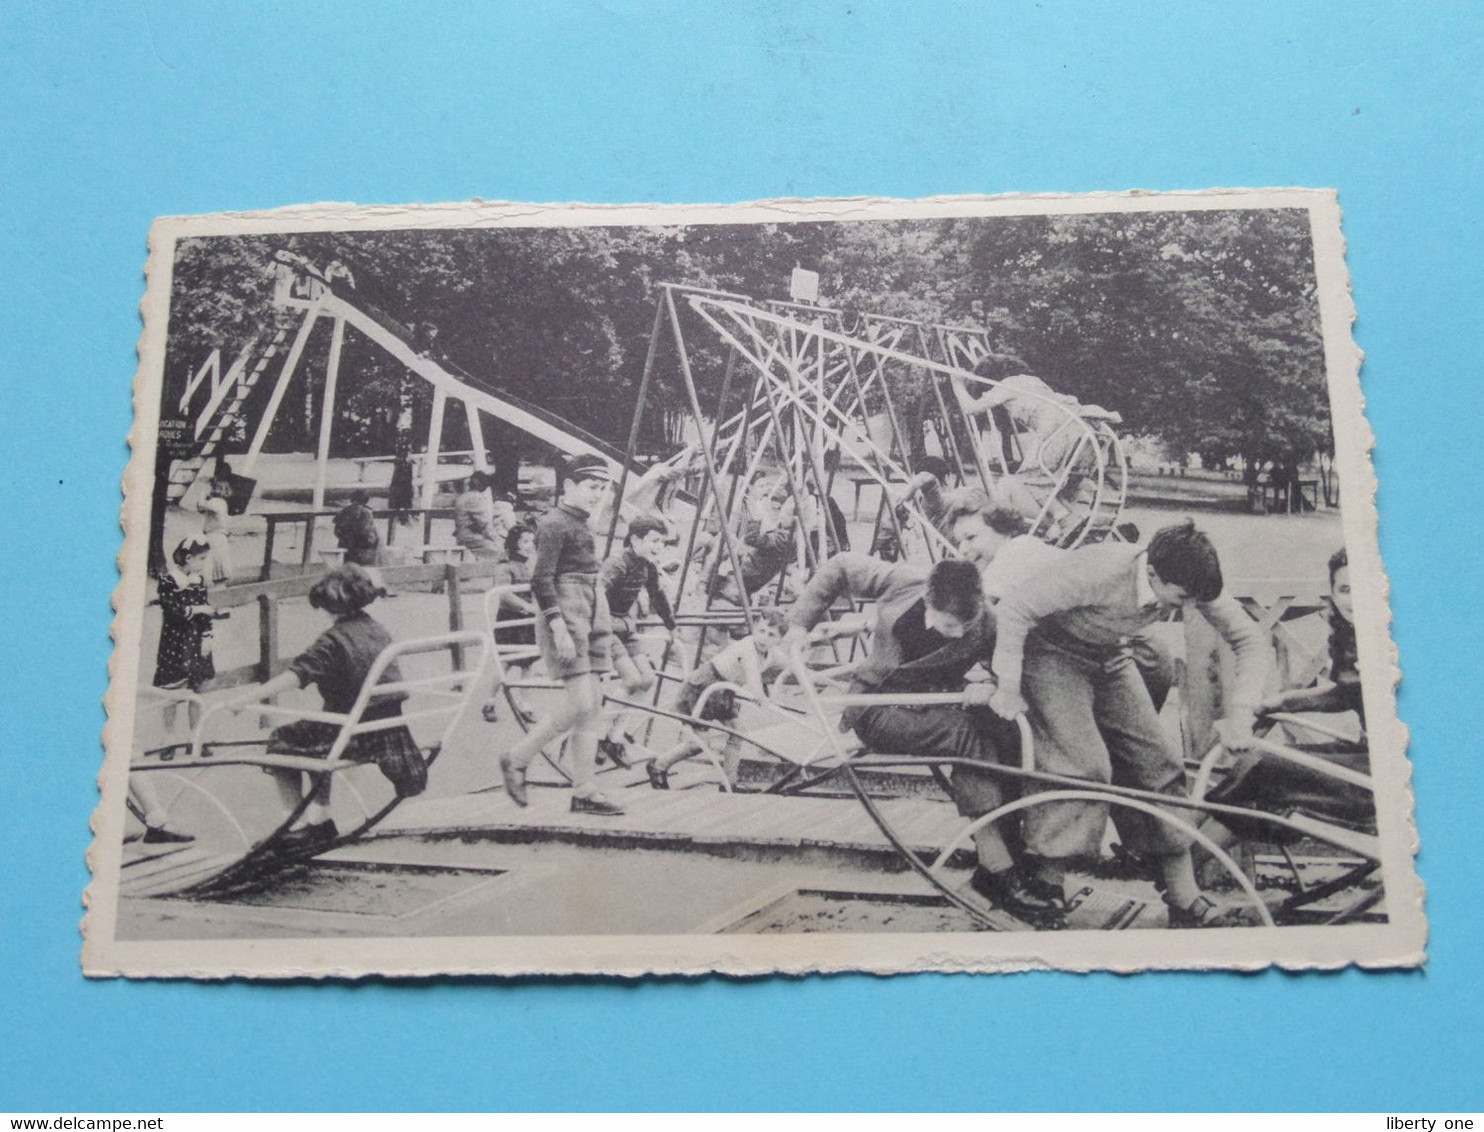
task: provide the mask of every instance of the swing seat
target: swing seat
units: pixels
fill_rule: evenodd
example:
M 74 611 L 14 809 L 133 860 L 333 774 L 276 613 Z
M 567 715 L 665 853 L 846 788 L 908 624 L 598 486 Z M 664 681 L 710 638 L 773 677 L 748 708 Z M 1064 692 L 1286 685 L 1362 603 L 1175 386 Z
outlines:
M 121 894 L 138 896 L 211 895 L 247 884 L 265 883 L 284 864 L 307 859 L 361 838 L 407 798 L 422 791 L 429 768 L 464 715 L 481 696 L 485 681 L 486 634 L 464 631 L 390 644 L 376 659 L 350 712 L 342 714 L 270 704 L 255 704 L 244 711 L 286 722 L 269 736 L 247 739 L 211 738 L 226 731 L 227 710 L 203 698 L 206 707 L 187 751 L 179 743 L 143 753 L 134 760 L 130 772 L 180 784 L 171 807 L 172 824 L 195 838 L 184 846 L 129 846 L 120 881 Z M 276 789 L 262 772 L 299 772 L 315 783 L 329 779 L 338 835 L 333 841 L 285 851 L 284 836 L 307 809 L 313 788 L 285 814 Z M 393 682 L 381 683 L 381 676 L 394 661 L 401 669 L 425 672 Z M 385 697 L 405 693 L 401 714 L 389 713 Z M 406 729 L 407 739 L 392 738 L 393 729 Z

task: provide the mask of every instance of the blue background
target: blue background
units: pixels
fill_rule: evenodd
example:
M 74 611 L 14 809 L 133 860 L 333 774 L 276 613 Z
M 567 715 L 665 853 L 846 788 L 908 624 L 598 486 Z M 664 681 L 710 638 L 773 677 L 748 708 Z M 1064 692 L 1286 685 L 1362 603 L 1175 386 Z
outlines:
M 82 4 L 11 1 L 0 7 L 0 452 L 4 459 L 2 782 L 0 1108 L 54 1111 L 275 1108 L 767 1107 L 1476 1109 L 1481 1107 L 1480 734 L 1480 220 L 1484 7 L 1476 3 L 932 3 L 615 1 L 562 3 Z M 1405 679 L 1399 711 L 1410 726 L 1432 937 L 1428 970 L 1410 974 L 937 977 L 252 986 L 87 982 L 78 974 L 78 926 L 110 645 L 107 633 L 147 229 L 152 217 L 333 199 L 397 203 L 468 198 L 723 201 L 779 196 L 1196 188 L 1227 185 L 1337 186 L 1342 192 L 1384 517 L 1381 534 Z

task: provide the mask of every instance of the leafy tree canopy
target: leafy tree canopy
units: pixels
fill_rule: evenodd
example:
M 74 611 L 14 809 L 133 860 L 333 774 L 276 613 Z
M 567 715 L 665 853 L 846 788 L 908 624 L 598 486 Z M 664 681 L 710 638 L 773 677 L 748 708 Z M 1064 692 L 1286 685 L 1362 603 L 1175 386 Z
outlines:
M 174 270 L 166 385 L 167 407 L 213 347 L 229 362 L 247 342 L 285 317 L 271 305 L 274 252 L 295 251 L 322 265 L 338 258 L 353 271 L 356 298 L 408 326 L 436 326 L 438 349 L 474 375 L 621 444 L 625 438 L 654 322 L 656 283 L 689 282 L 762 298 L 784 298 L 794 265 L 821 271 L 821 300 L 844 308 L 989 328 L 997 349 L 1018 355 L 1053 387 L 1123 413 L 1126 430 L 1155 437 L 1175 452 L 1197 452 L 1209 458 L 1303 459 L 1331 444 L 1307 215 L 1300 210 L 1227 210 L 892 222 L 365 232 L 191 239 L 179 244 Z M 395 364 L 352 334 L 346 340 L 337 441 L 343 449 L 389 452 L 401 376 Z M 272 438 L 278 447 L 303 447 L 315 426 L 315 382 L 322 378 L 329 334 L 321 329 L 306 349 L 304 395 L 289 401 Z M 694 319 L 683 322 L 704 397 L 716 397 L 724 365 L 721 343 Z M 647 411 L 656 430 L 666 410 L 682 409 L 684 396 L 670 341 L 664 341 Z

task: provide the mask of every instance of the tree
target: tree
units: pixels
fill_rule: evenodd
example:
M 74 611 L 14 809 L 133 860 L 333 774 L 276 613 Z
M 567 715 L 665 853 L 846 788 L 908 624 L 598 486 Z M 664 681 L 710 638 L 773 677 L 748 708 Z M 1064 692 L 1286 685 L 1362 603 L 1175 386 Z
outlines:
M 1053 387 L 1121 412 L 1127 430 L 1159 438 L 1171 449 L 1215 458 L 1300 459 L 1328 448 L 1330 438 L 1307 214 L 1299 210 L 1215 210 L 905 221 L 649 227 L 447 229 L 190 239 L 179 244 L 174 270 L 165 386 L 168 406 L 211 348 L 229 360 L 255 335 L 286 318 L 271 305 L 275 251 L 295 251 L 322 265 L 338 258 L 353 272 L 355 300 L 419 334 L 436 326 L 438 350 L 484 382 L 532 401 L 616 443 L 624 442 L 647 351 L 659 282 L 688 282 L 761 298 L 784 297 L 790 270 L 798 264 L 821 271 L 824 302 L 929 322 L 975 322 L 987 326 L 997 348 L 1020 356 Z M 397 364 L 349 334 L 343 360 L 336 452 L 389 450 L 401 376 Z M 682 327 L 704 405 L 716 404 L 725 371 L 726 347 L 681 305 Z M 662 444 L 665 414 L 688 409 L 668 333 L 649 393 L 650 444 Z M 268 441 L 274 447 L 305 448 L 317 430 L 315 398 L 307 396 L 283 413 Z M 911 404 L 923 388 L 920 372 L 898 365 L 887 376 L 900 404 Z M 302 371 L 319 381 L 330 336 L 322 330 L 309 339 Z M 415 382 L 415 428 L 424 429 L 431 396 Z M 261 410 L 270 381 L 263 382 L 248 410 Z

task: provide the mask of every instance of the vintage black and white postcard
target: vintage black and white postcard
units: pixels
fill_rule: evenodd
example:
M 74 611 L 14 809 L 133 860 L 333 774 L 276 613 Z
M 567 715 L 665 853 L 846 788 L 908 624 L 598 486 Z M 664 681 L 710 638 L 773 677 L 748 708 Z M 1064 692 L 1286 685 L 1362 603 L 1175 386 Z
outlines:
M 1426 930 L 1369 453 L 1338 204 L 1331 190 L 1224 190 L 1206 193 L 771 202 L 733 206 L 335 206 L 158 220 L 151 234 L 105 746 L 82 961 L 88 974 L 142 976 L 764 972 L 1406 966 L 1422 962 Z

